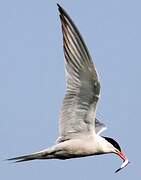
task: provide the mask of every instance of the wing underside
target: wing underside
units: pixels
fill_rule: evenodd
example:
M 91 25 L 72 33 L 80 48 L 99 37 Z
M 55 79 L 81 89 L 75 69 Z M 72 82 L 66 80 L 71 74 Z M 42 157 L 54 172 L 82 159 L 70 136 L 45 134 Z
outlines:
M 77 135 L 89 133 L 94 131 L 95 117 L 96 106 L 99 98 L 100 90 L 100 85 L 98 75 L 89 53 L 85 44 L 78 30 L 71 19 L 65 11 L 58 4 L 59 8 L 60 16 L 62 26 L 63 40 L 63 44 L 65 60 L 65 67 L 67 86 L 67 92 L 64 99 L 61 111 L 60 118 L 60 136 L 64 139 L 72 138 Z

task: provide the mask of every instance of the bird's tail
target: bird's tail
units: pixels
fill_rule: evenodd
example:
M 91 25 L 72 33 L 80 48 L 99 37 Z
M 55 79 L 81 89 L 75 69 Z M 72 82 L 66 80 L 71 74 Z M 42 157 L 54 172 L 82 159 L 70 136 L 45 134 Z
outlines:
M 7 160 L 12 161 L 16 162 L 14 163 L 20 162 L 33 160 L 38 159 L 50 159 L 54 158 L 54 154 L 52 150 L 51 149 L 47 149 L 45 150 L 31 154 L 27 155 L 20 156 L 12 158 L 7 159 Z

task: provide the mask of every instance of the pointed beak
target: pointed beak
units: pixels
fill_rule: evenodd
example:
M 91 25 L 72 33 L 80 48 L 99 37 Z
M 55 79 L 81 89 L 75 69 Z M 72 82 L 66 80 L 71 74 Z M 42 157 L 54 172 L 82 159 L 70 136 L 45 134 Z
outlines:
M 123 158 L 123 161 L 128 160 L 128 159 L 125 155 L 124 153 L 119 151 L 117 154 L 122 160 Z
M 123 152 L 118 152 L 117 154 L 122 160 L 123 158 L 123 162 L 120 168 L 115 171 L 115 173 L 116 173 L 125 167 L 130 163 L 128 160 L 128 159 Z

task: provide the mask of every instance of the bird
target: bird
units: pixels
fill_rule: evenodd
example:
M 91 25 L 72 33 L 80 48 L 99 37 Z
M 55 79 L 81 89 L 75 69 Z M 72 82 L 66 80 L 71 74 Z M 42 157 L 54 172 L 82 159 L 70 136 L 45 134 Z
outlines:
M 66 80 L 66 94 L 64 98 L 60 114 L 59 123 L 59 136 L 54 144 L 50 147 L 37 152 L 13 158 L 9 158 L 8 160 L 16 162 L 20 162 L 34 160 L 51 159 L 55 159 L 64 160 L 74 158 L 80 158 L 88 156 L 92 156 L 96 155 L 113 153 L 119 156 L 123 161 L 123 163 L 120 168 L 115 171 L 116 172 L 122 169 L 129 164 L 128 158 L 125 155 L 121 149 L 119 144 L 113 138 L 101 136 L 102 132 L 108 128 L 96 118 L 97 105 L 100 98 L 101 88 L 100 79 L 97 71 L 87 47 L 78 29 L 71 18 L 65 10 L 57 3 L 61 23 L 63 39 L 63 45 L 65 70 Z

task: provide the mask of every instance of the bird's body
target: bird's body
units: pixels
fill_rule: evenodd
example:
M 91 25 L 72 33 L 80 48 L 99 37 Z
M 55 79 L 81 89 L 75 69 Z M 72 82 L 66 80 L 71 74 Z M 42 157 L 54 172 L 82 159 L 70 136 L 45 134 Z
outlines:
M 16 162 L 26 161 L 30 160 L 39 159 L 65 159 L 76 158 L 94 155 L 110 153 L 114 153 L 118 155 L 125 161 L 124 166 L 128 165 L 128 160 L 125 156 L 121 151 L 120 147 L 116 141 L 111 138 L 99 136 L 101 132 L 106 129 L 105 125 L 99 121 L 96 117 L 96 110 L 98 101 L 100 97 L 100 80 L 94 64 L 82 37 L 79 32 L 77 28 L 71 19 L 62 7 L 58 5 L 62 27 L 63 38 L 63 42 L 65 61 L 65 67 L 67 88 L 67 92 L 65 96 L 61 110 L 60 119 L 60 125 L 59 127 L 60 135 L 56 142 L 56 144 L 51 147 L 36 153 L 9 159 L 10 160 L 16 160 Z
M 109 153 L 112 153 L 112 147 L 109 142 L 109 144 L 107 144 L 107 142 L 105 139 L 98 135 L 91 135 L 87 136 L 84 136 L 74 139 L 67 140 L 54 145 L 51 147 L 35 153 L 29 155 L 13 158 L 10 160 L 16 160 L 16 162 L 20 162 L 29 160 L 40 159 L 59 159 L 63 160 L 73 158 L 77 158 L 94 155 Z M 111 146 L 111 150 L 108 149 L 107 146 Z

